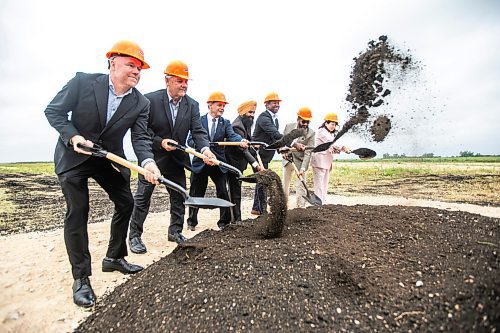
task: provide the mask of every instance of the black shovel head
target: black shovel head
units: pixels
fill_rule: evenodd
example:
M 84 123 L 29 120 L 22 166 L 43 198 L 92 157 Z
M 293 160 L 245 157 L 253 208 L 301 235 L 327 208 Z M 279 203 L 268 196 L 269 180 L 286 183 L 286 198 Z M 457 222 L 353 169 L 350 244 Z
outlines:
M 312 205 L 317 206 L 321 206 L 322 204 L 322 200 L 313 192 L 308 192 L 307 195 L 306 195 L 302 197 Z
M 288 146 L 297 138 L 305 135 L 306 133 L 305 129 L 300 128 L 298 129 L 294 129 L 289 133 L 285 135 L 279 140 L 271 144 L 264 149 L 268 150 L 277 149 L 286 146 Z
M 360 159 L 370 159 L 375 157 L 376 156 L 376 152 L 375 151 L 368 148 L 359 148 L 352 151 L 351 152 L 359 156 Z
M 219 198 L 211 198 L 191 197 L 187 197 L 184 202 L 185 206 L 196 208 L 209 209 L 222 208 L 226 208 L 234 206 L 235 205 L 230 202 Z
M 251 175 L 249 176 L 239 177 L 238 180 L 243 182 L 252 183 L 257 183 L 257 177 L 256 179 L 255 175 Z
M 326 142 L 319 145 L 315 147 L 312 151 L 313 153 L 325 151 L 330 148 L 330 147 L 333 143 L 333 141 L 329 142 Z

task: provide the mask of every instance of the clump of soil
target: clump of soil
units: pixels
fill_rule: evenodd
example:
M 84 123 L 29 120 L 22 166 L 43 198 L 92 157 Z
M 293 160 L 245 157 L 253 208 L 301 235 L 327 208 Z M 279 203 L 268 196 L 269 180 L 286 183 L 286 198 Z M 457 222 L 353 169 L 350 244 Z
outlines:
M 498 252 L 500 244 L 499 220 L 474 214 L 418 207 L 357 205 L 353 206 L 330 205 L 289 211 L 283 237 L 264 240 L 255 227 L 258 221 L 247 220 L 230 226 L 222 231 L 204 231 L 177 248 L 172 254 L 163 258 L 118 287 L 104 299 L 100 299 L 94 312 L 77 328 L 75 332 L 282 332 L 312 331 L 323 332 L 496 332 L 500 327 L 500 258 Z
M 390 120 L 387 116 L 383 115 L 376 118 L 371 127 L 371 131 L 374 141 L 379 142 L 383 141 L 389 132 L 392 126 Z
M 350 117 L 335 137 L 335 141 L 349 130 L 356 125 L 362 125 L 366 123 L 372 115 L 370 110 L 384 104 L 384 98 L 391 94 L 391 90 L 384 87 L 384 81 L 390 74 L 387 67 L 391 68 L 391 72 L 398 71 L 400 76 L 404 76 L 408 71 L 417 69 L 418 66 L 409 54 L 405 54 L 400 50 L 391 45 L 388 41 L 387 36 L 380 36 L 378 41 L 369 41 L 367 50 L 362 52 L 356 57 L 350 77 L 351 81 L 349 86 L 349 90 L 346 100 L 351 103 L 351 108 Z M 391 124 L 388 116 L 382 114 L 373 123 L 369 130 L 374 141 L 378 142 L 383 141 L 391 129 Z M 359 131 L 365 131 L 363 125 L 354 127 Z
M 262 233 L 265 238 L 273 238 L 280 237 L 282 234 L 287 214 L 287 202 L 280 177 L 274 172 L 274 171 L 267 169 L 269 170 L 264 170 L 255 174 L 258 182 L 263 185 L 269 208 L 269 213 L 263 215 L 258 218 L 258 225 Z

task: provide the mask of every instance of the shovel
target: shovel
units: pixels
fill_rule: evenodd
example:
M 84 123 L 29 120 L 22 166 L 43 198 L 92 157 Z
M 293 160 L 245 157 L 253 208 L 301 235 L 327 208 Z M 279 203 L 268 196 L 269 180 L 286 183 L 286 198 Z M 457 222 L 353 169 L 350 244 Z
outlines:
M 257 141 L 249 141 L 248 144 L 252 150 L 256 153 L 256 155 L 258 162 L 262 169 L 264 169 L 263 163 L 257 149 L 255 147 L 259 148 L 258 147 L 262 146 L 266 149 L 269 145 L 263 142 Z M 227 142 L 223 141 L 225 142 L 210 142 L 211 147 L 212 146 L 238 146 L 241 144 L 238 142 Z
M 221 142 L 210 142 L 210 145 L 213 146 L 239 146 L 240 144 L 240 142 L 232 142 L 225 141 Z M 265 148 L 269 145 L 265 143 L 258 141 L 249 141 L 248 144 L 250 146 L 258 146 L 256 147 L 262 146 Z
M 191 154 L 202 159 L 206 157 L 206 156 L 201 153 L 198 152 L 192 148 L 184 146 L 169 141 L 168 145 L 172 146 L 186 153 Z M 233 166 L 227 163 L 214 159 L 216 160 L 213 160 L 215 164 L 228 170 L 238 175 L 238 179 L 242 179 L 242 173 L 240 170 Z
M 359 149 L 352 150 L 351 153 L 353 153 L 359 156 L 360 159 L 370 159 L 375 157 L 376 156 L 376 152 L 375 151 L 368 148 L 357 148 Z
M 169 188 L 178 192 L 183 196 L 185 206 L 196 208 L 203 208 L 210 209 L 230 207 L 235 205 L 223 199 L 215 198 L 208 198 L 190 197 L 187 190 L 162 176 L 158 177 L 158 181 Z M 103 149 L 100 145 L 94 144 L 94 147 L 90 147 L 78 144 L 79 148 L 86 151 L 91 152 L 93 156 L 106 158 L 123 166 L 133 170 L 143 175 L 147 172 L 145 169 L 118 156 Z
M 300 174 L 300 173 L 297 167 L 293 161 L 293 159 L 290 155 L 290 158 L 286 158 L 292 165 L 296 174 L 296 175 L 299 179 L 304 187 L 306 191 L 306 196 L 302 196 L 311 204 L 317 206 L 321 206 L 322 202 L 320 198 L 313 192 L 308 189 L 304 179 Z
M 272 150 L 280 148 L 286 146 L 288 146 L 297 138 L 305 135 L 305 130 L 301 128 L 297 128 L 299 129 L 294 129 L 289 133 L 285 135 L 280 139 L 265 147 L 266 150 Z
M 370 159 L 375 157 L 377 153 L 373 150 L 368 148 L 359 148 L 354 150 L 353 150 L 349 153 L 352 153 L 358 155 L 360 159 Z M 321 152 L 326 150 L 330 147 L 332 143 L 331 142 L 327 142 L 319 145 L 313 148 L 312 152 Z M 307 146 L 306 149 L 308 148 Z

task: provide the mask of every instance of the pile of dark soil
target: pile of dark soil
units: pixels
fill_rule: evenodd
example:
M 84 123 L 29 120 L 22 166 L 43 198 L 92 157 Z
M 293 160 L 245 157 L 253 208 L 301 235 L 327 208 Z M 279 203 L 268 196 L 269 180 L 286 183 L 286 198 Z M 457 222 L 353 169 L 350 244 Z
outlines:
M 263 223 L 259 224 L 262 235 L 266 238 L 274 238 L 279 237 L 282 235 L 287 213 L 287 203 L 280 177 L 272 170 L 264 170 L 255 174 L 258 182 L 263 185 L 269 209 L 269 213 L 262 219 Z
M 350 112 L 350 117 L 338 133 L 335 139 L 339 138 L 354 126 L 357 125 L 362 125 L 370 121 L 371 113 L 371 108 L 375 108 L 384 104 L 384 98 L 391 94 L 391 90 L 384 88 L 384 81 L 397 71 L 400 80 L 404 78 L 406 73 L 420 68 L 407 52 L 403 52 L 389 43 L 387 36 L 380 36 L 377 41 L 370 41 L 366 50 L 362 52 L 354 59 L 354 63 L 350 77 L 349 91 L 346 100 L 351 103 L 352 109 Z M 389 116 L 385 115 L 378 115 L 373 121 L 369 129 L 372 139 L 377 142 L 383 141 L 391 129 L 392 125 Z M 365 129 L 361 126 L 354 128 L 361 132 Z M 391 67 L 391 72 L 387 69 Z
M 99 302 L 91 316 L 77 328 L 75 332 L 264 332 L 302 332 L 307 331 L 330 332 L 439 332 L 494 332 L 500 330 L 500 262 L 498 251 L 500 244 L 500 220 L 472 214 L 416 207 L 358 205 L 350 207 L 332 205 L 289 210 L 283 237 L 265 240 L 256 230 L 264 217 L 230 226 L 222 231 L 205 231 L 177 248 L 172 254 L 155 263 L 120 286 Z

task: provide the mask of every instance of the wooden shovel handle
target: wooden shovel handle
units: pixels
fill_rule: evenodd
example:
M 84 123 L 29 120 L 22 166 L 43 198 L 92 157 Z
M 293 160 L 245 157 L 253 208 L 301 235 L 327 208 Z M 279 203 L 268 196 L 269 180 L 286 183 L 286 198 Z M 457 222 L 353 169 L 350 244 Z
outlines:
M 135 171 L 143 175 L 144 175 L 148 172 L 143 168 L 135 164 L 112 153 L 108 152 L 106 155 L 106 158 L 119 164 Z
M 202 159 L 204 159 L 206 156 L 203 154 L 199 152 L 198 152 L 192 148 L 188 147 L 186 147 L 185 150 L 185 152 L 193 155 Z M 216 165 L 220 165 L 220 161 L 216 159 L 213 159 L 213 160 Z

